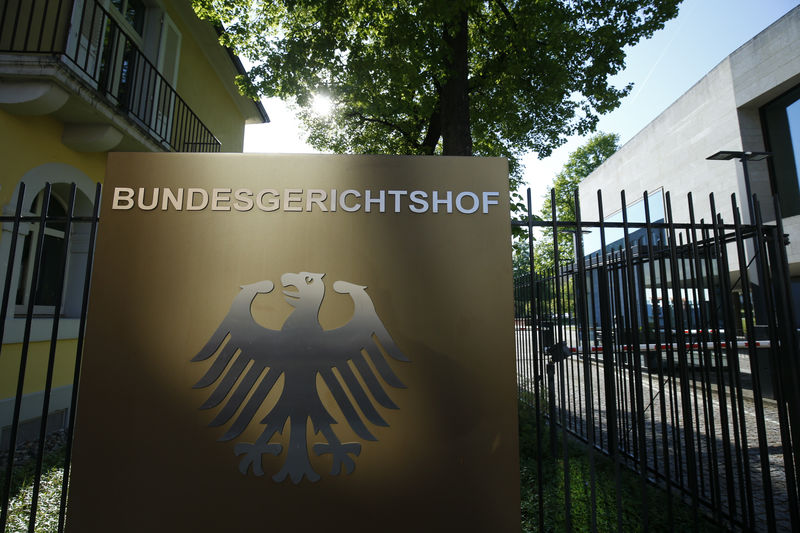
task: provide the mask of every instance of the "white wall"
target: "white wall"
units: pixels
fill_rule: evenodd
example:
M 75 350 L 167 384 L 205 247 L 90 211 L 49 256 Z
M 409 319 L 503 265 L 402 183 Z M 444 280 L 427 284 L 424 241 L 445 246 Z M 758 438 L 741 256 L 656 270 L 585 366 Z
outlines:
M 736 163 L 706 161 L 706 157 L 722 149 L 742 150 L 729 62 L 727 58 L 627 143 L 582 183 L 580 189 L 583 218 L 588 221 L 597 217 L 596 190 L 603 190 L 605 215 L 620 209 L 619 190 L 625 189 L 628 203 L 641 199 L 644 192 L 663 188 L 671 193 L 675 219 L 681 221 L 688 220 L 687 192 L 692 191 L 697 217 L 709 217 L 708 194 L 714 192 L 719 209 L 727 219 L 730 214 L 729 195 L 734 192 L 741 194 Z
M 726 222 L 732 222 L 731 193 L 735 193 L 746 221 L 745 187 L 742 167 L 738 161 L 706 161 L 706 157 L 720 150 L 764 151 L 764 144 L 759 108 L 800 83 L 800 6 L 790 12 L 731 54 L 619 150 L 581 184 L 580 191 L 583 220 L 594 220 L 597 216 L 596 190 L 603 190 L 605 216 L 620 209 L 619 190 L 625 189 L 628 205 L 640 199 L 644 192 L 661 188 L 671 192 L 674 218 L 680 222 L 688 221 L 687 193 L 692 192 L 697 218 L 710 219 L 709 194 L 714 194 L 718 210 Z M 765 220 L 774 220 L 767 162 L 749 162 L 752 192 L 758 194 Z M 800 276 L 800 216 L 785 219 L 786 230 L 790 235 L 789 259 Z

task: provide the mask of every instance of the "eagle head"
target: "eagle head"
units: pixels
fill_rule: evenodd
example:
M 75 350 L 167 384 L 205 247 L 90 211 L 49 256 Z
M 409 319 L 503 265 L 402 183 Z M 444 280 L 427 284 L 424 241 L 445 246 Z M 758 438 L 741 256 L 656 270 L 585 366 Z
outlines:
M 296 291 L 283 290 L 287 303 L 297 308 L 299 304 L 319 307 L 324 296 L 325 288 L 322 279 L 325 274 L 319 273 L 300 272 L 298 273 L 286 273 L 281 276 L 281 283 L 284 288 L 295 287 Z

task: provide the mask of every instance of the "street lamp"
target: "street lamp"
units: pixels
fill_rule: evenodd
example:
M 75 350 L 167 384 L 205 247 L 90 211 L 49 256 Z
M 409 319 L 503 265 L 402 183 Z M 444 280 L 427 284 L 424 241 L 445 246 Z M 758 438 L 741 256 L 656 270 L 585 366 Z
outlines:
M 760 161 L 769 157 L 773 154 L 769 152 L 732 151 L 719 151 L 705 159 L 710 160 L 730 160 L 738 158 L 742 162 L 749 214 L 749 225 L 755 226 L 755 219 L 751 188 L 747 162 L 750 161 Z M 760 292 L 751 288 L 755 318 L 756 322 L 765 316 L 766 308 Z M 757 284 L 761 283 L 765 279 L 760 261 L 755 263 Z
M 749 224 L 754 226 L 755 222 L 754 209 L 752 201 L 752 196 L 751 187 L 747 163 L 749 161 L 760 161 L 772 156 L 771 152 L 732 151 L 731 151 L 719 151 L 705 159 L 710 160 L 730 160 L 738 158 L 742 162 L 749 213 Z

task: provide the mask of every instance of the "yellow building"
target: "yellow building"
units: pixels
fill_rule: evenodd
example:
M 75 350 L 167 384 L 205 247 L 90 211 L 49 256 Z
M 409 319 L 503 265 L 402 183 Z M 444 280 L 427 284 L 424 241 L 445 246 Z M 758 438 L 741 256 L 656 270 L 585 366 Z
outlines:
M 73 214 L 84 217 L 92 214 L 96 184 L 103 181 L 108 151 L 242 152 L 245 124 L 269 121 L 262 106 L 238 93 L 233 78 L 243 70 L 237 58 L 219 45 L 216 30 L 193 13 L 190 0 L 0 0 L 0 205 L 4 217 L 0 242 L 0 291 L 6 288 L 0 359 L 0 451 L 9 445 L 20 374 L 24 377 L 17 441 L 37 436 L 43 403 L 54 317 L 59 318 L 47 426 L 52 430 L 65 425 L 70 404 L 89 238 L 89 223 L 72 224 L 68 234 L 62 222 L 49 222 L 41 236 L 43 257 L 35 285 L 29 281 L 34 277 L 34 257 L 40 237 L 37 224 L 27 221 L 15 227 L 10 218 L 14 213 L 23 181 L 22 215 L 38 215 L 43 210 L 45 183 L 53 184 L 47 206 L 48 217 L 67 214 L 71 182 L 77 185 Z M 62 303 L 56 308 L 63 264 L 64 284 Z M 34 318 L 27 320 L 25 314 L 32 307 Z

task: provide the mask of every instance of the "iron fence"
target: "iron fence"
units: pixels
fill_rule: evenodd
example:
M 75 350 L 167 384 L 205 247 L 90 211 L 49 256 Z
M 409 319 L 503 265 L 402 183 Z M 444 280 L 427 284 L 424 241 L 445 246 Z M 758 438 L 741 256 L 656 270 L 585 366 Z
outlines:
M 689 222 L 675 222 L 669 193 L 656 218 L 646 193 L 643 198 L 644 216 L 633 222 L 626 207 L 615 217 L 603 218 L 603 196 L 598 192 L 598 221 L 582 221 L 576 193 L 576 221 L 536 221 L 530 212 L 527 221 L 513 223 L 528 228 L 530 258 L 534 258 L 534 230 L 544 230 L 553 264 L 546 269 L 530 260 L 530 272 L 515 279 L 518 374 L 521 398 L 533 412 L 537 449 L 535 522 L 545 531 L 548 460 L 557 465 L 562 488 L 557 499 L 567 529 L 598 530 L 598 499 L 611 496 L 598 493 L 598 468 L 614 477 L 611 520 L 617 530 L 682 527 L 678 516 L 681 512 L 696 531 L 708 522 L 723 530 L 784 531 L 800 529 L 798 508 L 797 419 L 798 338 L 791 304 L 785 240 L 779 214 L 776 224 L 764 224 L 759 214 L 753 224 L 742 225 L 735 196 L 731 197 L 733 219 L 725 222 L 710 196 L 711 221 L 696 221 L 694 201 L 688 196 Z M 576 517 L 572 502 L 577 477 L 587 493 L 589 512 Z M 625 487 L 635 475 L 636 501 L 628 501 Z M 570 242 L 574 257 L 563 257 L 564 242 Z M 632 525 L 629 511 L 633 505 L 636 523 Z M 623 191 L 620 205 L 627 206 Z
M 51 529 L 63 531 L 78 380 L 81 361 L 91 269 L 100 200 L 100 184 L 96 187 L 91 215 L 79 215 L 76 210 L 77 189 L 74 184 L 69 188 L 63 212 L 56 212 L 50 183 L 38 196 L 39 213 L 31 213 L 29 205 L 24 205 L 25 185 L 20 183 L 14 215 L 2 216 L 5 269 L 0 314 L 0 364 L 8 371 L 14 370 L 16 377 L 11 393 L 11 417 L 6 430 L 8 448 L 3 451 L 0 467 L 0 504 L 0 531 L 42 531 L 43 523 L 55 520 Z M 60 484 L 51 495 L 59 500 L 57 514 L 50 508 L 43 514 L 39 508 L 46 444 L 52 425 L 47 423 L 56 416 L 64 417 L 63 447 L 56 455 L 54 469 L 62 473 Z M 66 366 L 69 397 L 65 412 L 51 412 L 56 366 Z M 20 436 L 23 408 L 32 404 L 36 415 L 30 421 L 34 426 L 32 449 L 28 454 L 17 453 L 24 440 Z M 77 317 L 64 317 L 65 296 L 68 290 L 78 291 L 80 305 Z M 75 345 L 60 341 L 65 322 L 70 319 L 78 321 Z M 15 320 L 23 323 L 21 339 L 10 339 L 8 330 Z M 83 244 L 84 261 L 76 260 L 76 240 L 87 239 Z M 18 509 L 9 523 L 12 502 Z M 34 329 L 40 329 L 40 338 L 33 338 Z M 30 276 L 21 276 L 22 269 L 29 269 Z M 34 367 L 46 368 L 43 376 Z M 71 266 L 75 272 L 68 275 Z M 23 284 L 27 290 L 18 290 Z
M 643 220 L 631 221 L 623 208 L 620 221 L 604 218 L 600 194 L 598 221 L 582 222 L 580 206 L 576 206 L 577 221 L 527 221 L 515 224 L 527 227 L 531 252 L 534 228 L 550 229 L 553 265 L 546 269 L 534 266 L 515 281 L 517 356 L 520 397 L 530 408 L 535 443 L 533 487 L 537 497 L 531 511 L 540 532 L 552 528 L 545 515 L 558 514 L 565 530 L 648 529 L 704 529 L 768 531 L 797 530 L 800 519 L 798 500 L 798 341 L 790 295 L 785 239 L 781 221 L 743 225 L 732 197 L 733 220 L 724 222 L 711 198 L 711 222 L 694 221 L 692 197 L 688 199 L 690 222 L 674 222 L 668 194 L 662 219 L 654 220 L 646 207 Z M 63 415 L 66 445 L 56 464 L 62 472 L 57 530 L 62 531 L 77 386 L 71 387 L 65 413 L 51 410 L 56 367 L 68 362 L 70 383 L 77 385 L 100 192 L 97 186 L 92 213 L 76 212 L 76 188 L 57 191 L 64 198 L 63 211 L 54 212 L 49 184 L 34 205 L 22 205 L 26 187 L 21 183 L 14 214 L 0 217 L 4 232 L 0 247 L 6 261 L 0 310 L 0 365 L 15 369 L 7 444 L 0 466 L 0 531 L 19 531 L 9 525 L 10 502 L 19 496 L 14 472 L 28 471 L 32 489 L 23 498 L 27 531 L 33 531 L 45 517 L 37 510 L 50 420 Z M 21 412 L 33 389 L 40 392 L 32 457 L 19 457 L 20 430 L 27 421 Z M 558 236 L 566 232 L 573 236 L 575 260 L 564 260 Z M 59 340 L 66 320 L 78 321 L 75 345 Z M 63 313 L 65 293 L 79 294 L 79 310 L 74 316 Z M 75 261 L 77 238 L 85 239 L 86 262 Z M 9 324 L 22 323 L 19 340 L 10 339 Z M 36 325 L 46 327 L 48 333 L 32 336 Z M 42 377 L 30 371 L 33 366 L 45 368 Z M 590 505 L 577 509 L 581 494 Z M 35 353 L 46 354 L 35 364 L 30 362 Z
M 219 152 L 221 144 L 142 51 L 131 33 L 120 25 L 115 17 L 96 0 L 0 0 L 0 53 L 50 54 L 60 57 L 82 83 L 104 101 L 115 107 L 168 151 Z

